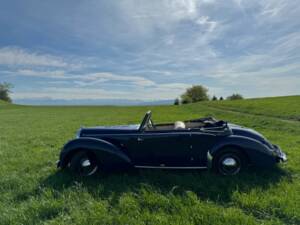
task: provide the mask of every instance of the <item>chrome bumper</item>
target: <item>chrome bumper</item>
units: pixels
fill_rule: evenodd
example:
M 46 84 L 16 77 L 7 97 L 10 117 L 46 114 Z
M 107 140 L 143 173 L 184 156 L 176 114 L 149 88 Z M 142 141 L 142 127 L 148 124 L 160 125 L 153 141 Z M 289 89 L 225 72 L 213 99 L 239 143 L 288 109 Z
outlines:
M 287 157 L 285 153 L 284 152 L 280 152 L 282 153 L 278 156 L 280 162 L 286 162 L 287 161 Z
M 276 156 L 275 156 L 278 162 L 285 162 L 287 161 L 287 157 L 285 153 L 281 150 L 279 146 L 275 145 L 273 145 L 273 146 L 275 150 Z

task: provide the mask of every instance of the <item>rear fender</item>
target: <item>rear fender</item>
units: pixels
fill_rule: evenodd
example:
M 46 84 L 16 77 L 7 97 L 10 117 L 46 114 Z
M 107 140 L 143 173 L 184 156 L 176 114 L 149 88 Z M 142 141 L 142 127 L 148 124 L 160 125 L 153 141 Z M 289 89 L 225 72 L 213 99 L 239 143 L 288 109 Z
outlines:
M 212 161 L 214 156 L 216 156 L 220 151 L 226 147 L 230 147 L 231 146 L 236 147 L 242 150 L 245 155 L 246 155 L 250 163 L 251 164 L 257 166 L 263 166 L 263 167 L 272 165 L 276 163 L 276 161 L 274 157 L 268 147 L 256 140 L 248 137 L 245 137 L 236 135 L 232 135 L 223 138 L 215 145 L 214 146 L 209 152 L 210 157 L 209 160 Z
M 114 168 L 123 166 L 127 166 L 131 164 L 131 161 L 126 154 L 125 154 L 116 146 L 104 140 L 100 139 L 85 137 L 74 139 L 66 144 L 63 148 L 60 155 L 60 167 L 64 168 L 69 162 L 73 154 L 79 151 L 86 151 L 90 154 L 94 155 L 99 163 L 106 168 Z

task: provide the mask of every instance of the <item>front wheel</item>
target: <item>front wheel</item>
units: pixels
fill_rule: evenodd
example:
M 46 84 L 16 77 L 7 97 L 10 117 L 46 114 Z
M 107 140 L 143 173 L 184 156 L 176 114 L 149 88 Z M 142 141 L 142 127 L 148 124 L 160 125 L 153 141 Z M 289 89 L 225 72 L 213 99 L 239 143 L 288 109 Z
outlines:
M 87 154 L 86 152 L 82 151 L 75 153 L 71 159 L 70 163 L 70 167 L 71 171 L 81 176 L 90 176 L 96 173 L 98 169 L 98 165 L 96 160 L 95 159 L 91 154 Z
M 213 167 L 215 171 L 223 175 L 236 175 L 246 167 L 246 162 L 245 157 L 240 151 L 233 149 L 226 149 L 217 155 L 215 159 L 213 161 Z

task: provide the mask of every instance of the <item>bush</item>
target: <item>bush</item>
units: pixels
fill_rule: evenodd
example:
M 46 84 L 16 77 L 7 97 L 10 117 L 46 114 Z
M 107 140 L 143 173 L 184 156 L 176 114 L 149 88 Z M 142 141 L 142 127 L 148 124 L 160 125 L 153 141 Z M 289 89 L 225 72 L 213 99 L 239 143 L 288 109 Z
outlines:
M 214 101 L 218 100 L 216 96 L 213 96 L 212 101 Z
M 196 102 L 202 101 L 206 101 L 209 100 L 209 97 L 207 93 L 208 91 L 208 89 L 201 85 L 196 85 L 189 88 L 187 89 L 185 93 L 181 96 L 182 104 L 186 104 Z
M 180 103 L 180 102 L 179 98 L 176 98 L 174 102 L 174 105 L 179 105 Z
M 237 94 L 232 94 L 232 95 L 227 97 L 227 100 L 239 100 L 243 99 L 243 96 L 241 94 L 235 93 Z
M 192 103 L 192 99 L 190 97 L 185 94 L 184 93 L 181 97 L 181 103 L 183 104 L 187 104 Z
M 10 99 L 9 93 L 11 93 L 11 91 L 12 85 L 8 83 L 4 82 L 5 83 L 0 83 L 0 100 L 2 100 L 8 102 L 12 102 L 11 97 Z

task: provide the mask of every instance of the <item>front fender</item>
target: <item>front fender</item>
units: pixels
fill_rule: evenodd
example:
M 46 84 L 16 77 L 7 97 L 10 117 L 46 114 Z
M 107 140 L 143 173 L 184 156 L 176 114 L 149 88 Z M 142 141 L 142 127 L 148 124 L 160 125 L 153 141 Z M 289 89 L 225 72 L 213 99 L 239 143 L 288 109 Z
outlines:
M 272 151 L 267 146 L 255 139 L 254 139 L 247 137 L 235 135 L 231 135 L 221 139 L 218 143 L 217 142 L 209 152 L 210 158 L 209 160 L 212 160 L 214 156 L 224 148 L 226 147 L 233 146 L 240 148 L 246 155 L 248 158 L 251 164 L 257 166 L 262 166 L 264 167 L 272 165 L 276 163 L 276 160 L 272 153 Z
M 93 154 L 101 165 L 107 168 L 110 167 L 110 168 L 117 167 L 125 165 L 130 165 L 131 161 L 126 154 L 125 154 L 116 146 L 104 140 L 100 139 L 93 138 L 87 137 L 83 137 L 81 138 L 74 139 L 65 144 L 62 150 L 60 156 L 59 165 L 62 169 L 68 164 L 73 154 L 79 150 L 86 151 Z

